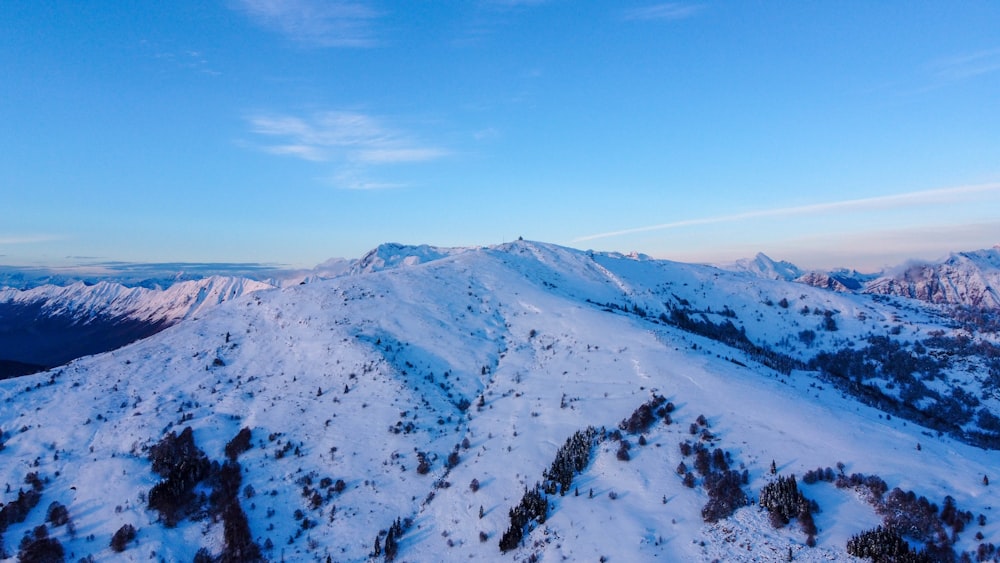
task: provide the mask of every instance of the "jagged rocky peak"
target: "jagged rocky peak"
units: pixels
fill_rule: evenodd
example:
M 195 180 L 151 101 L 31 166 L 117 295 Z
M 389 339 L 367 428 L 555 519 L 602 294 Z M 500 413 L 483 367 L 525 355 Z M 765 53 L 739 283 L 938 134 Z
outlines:
M 795 281 L 801 283 L 815 287 L 841 292 L 852 292 L 861 288 L 855 280 L 845 279 L 819 271 L 814 271 L 805 274 L 795 279 Z
M 988 249 L 953 253 L 946 259 L 939 262 L 912 262 L 883 273 L 865 274 L 846 269 L 803 271 L 786 261 L 777 262 L 762 253 L 720 267 L 727 270 L 747 273 L 765 279 L 794 281 L 815 287 L 846 293 L 853 292 L 896 296 L 939 304 L 964 306 L 982 309 L 1000 309 L 1000 244 Z
M 894 273 L 876 279 L 866 287 L 865 293 L 901 296 L 941 304 L 961 305 L 987 309 L 1000 309 L 1000 245 L 989 249 L 951 254 L 948 259 L 937 263 L 916 263 L 901 268 Z

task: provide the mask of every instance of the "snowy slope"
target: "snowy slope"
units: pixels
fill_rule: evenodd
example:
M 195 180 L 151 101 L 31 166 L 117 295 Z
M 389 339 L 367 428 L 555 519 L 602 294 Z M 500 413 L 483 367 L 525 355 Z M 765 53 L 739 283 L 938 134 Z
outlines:
M 939 504 L 950 494 L 961 509 L 988 516 L 985 526 L 972 525 L 958 537 L 958 551 L 976 549 L 975 531 L 997 543 L 1000 531 L 990 511 L 996 495 L 981 479 L 997 467 L 997 451 L 979 449 L 863 404 L 801 368 L 786 374 L 764 366 L 750 353 L 663 321 L 679 313 L 720 324 L 730 320 L 752 341 L 806 362 L 819 351 L 853 345 L 871 333 L 912 340 L 951 330 L 936 308 L 884 298 L 845 294 L 706 267 L 568 249 L 523 241 L 488 248 L 436 253 L 393 249 L 388 266 L 316 283 L 243 295 L 126 348 L 76 361 L 56 371 L 0 382 L 0 481 L 12 486 L 1 500 L 10 504 L 32 470 L 45 481 L 39 505 L 2 535 L 7 554 L 14 557 L 20 537 L 42 523 L 51 501 L 65 505 L 75 528 L 49 526 L 70 560 L 190 561 L 200 547 L 217 556 L 225 544 L 224 524 L 195 514 L 169 529 L 147 505 L 149 492 L 160 479 L 151 469 L 148 450 L 169 432 L 189 427 L 207 458 L 222 462 L 227 442 L 244 426 L 252 431 L 251 448 L 239 457 L 242 479 L 239 497 L 252 536 L 269 560 L 368 561 L 377 536 L 399 518 L 406 523 L 397 561 L 544 560 L 785 561 L 790 547 L 797 561 L 851 560 L 843 548 L 848 538 L 881 520 L 857 492 L 820 482 L 800 489 L 819 503 L 817 545 L 810 549 L 795 523 L 776 531 L 755 505 L 711 525 L 700 518 L 707 491 L 685 486 L 675 468 L 693 462 L 677 445 L 698 439 L 690 426 L 703 414 L 708 445 L 730 452 L 733 466 L 748 472 L 747 494 L 754 499 L 773 476 L 769 465 L 785 475 L 843 463 L 848 473 L 878 474 L 892 487 L 915 490 Z M 640 436 L 627 433 L 631 460 L 619 461 L 615 439 L 602 441 L 566 496 L 551 495 L 547 521 L 531 527 L 520 547 L 502 554 L 497 544 L 510 523 L 508 512 L 541 477 L 566 439 L 589 426 L 612 430 L 655 393 L 674 403 L 671 425 L 660 419 Z M 139 531 L 120 555 L 108 548 L 112 534 L 127 522 Z M 979 385 L 973 376 L 950 372 L 955 384 Z M 803 330 L 815 333 L 808 343 L 794 336 Z M 426 475 L 417 471 L 422 456 L 430 463 Z M 834 318 L 836 331 L 822 328 Z

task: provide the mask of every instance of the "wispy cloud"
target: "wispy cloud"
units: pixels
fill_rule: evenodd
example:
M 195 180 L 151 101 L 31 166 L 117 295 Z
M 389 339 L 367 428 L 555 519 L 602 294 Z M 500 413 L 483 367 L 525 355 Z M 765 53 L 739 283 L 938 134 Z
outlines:
M 11 245 L 34 244 L 61 240 L 64 238 L 56 235 L 44 234 L 9 235 L 0 234 L 0 245 Z
M 167 66 L 186 71 L 191 71 L 210 76 L 218 76 L 222 74 L 212 66 L 203 52 L 195 49 L 173 49 L 149 40 L 144 39 L 139 42 L 143 50 L 154 59 Z
M 298 43 L 314 47 L 373 47 L 379 43 L 374 27 L 375 22 L 382 14 L 364 2 L 340 0 L 236 0 L 235 7 L 263 27 L 278 32 Z
M 449 154 L 446 150 L 430 147 L 413 147 L 411 148 L 401 147 L 399 148 L 375 148 L 358 151 L 356 155 L 359 161 L 374 164 L 387 164 L 411 162 L 420 162 L 438 159 Z
M 296 157 L 312 161 L 344 161 L 356 163 L 387 164 L 421 162 L 433 160 L 449 155 L 449 151 L 439 147 L 424 145 L 408 134 L 385 125 L 378 118 L 362 113 L 346 111 L 325 111 L 302 117 L 298 116 L 266 114 L 251 116 L 249 120 L 253 132 L 263 136 L 278 139 L 277 143 L 263 146 L 264 150 L 271 153 Z
M 729 223 L 752 219 L 850 212 L 891 209 L 934 204 L 942 205 L 967 201 L 976 197 L 992 193 L 1000 193 L 1000 183 L 987 184 L 918 191 L 908 193 L 806 205 L 759 210 L 742 213 L 685 220 L 577 237 L 573 242 L 580 242 L 639 233 L 713 224 Z
M 930 71 L 939 79 L 949 81 L 962 80 L 982 75 L 1000 71 L 1000 48 L 995 48 L 964 54 L 959 56 L 937 59 L 929 64 Z
M 676 20 L 685 19 L 693 16 L 702 10 L 704 6 L 699 4 L 668 2 L 627 10 L 624 14 L 624 20 L 648 21 L 659 20 Z
M 252 133 L 273 141 L 257 146 L 261 150 L 276 155 L 289 156 L 309 161 L 333 163 L 341 169 L 333 178 L 336 185 L 352 189 L 382 189 L 401 186 L 396 183 L 375 182 L 365 178 L 365 170 L 372 167 L 426 162 L 444 158 L 452 153 L 448 149 L 424 143 L 411 134 L 385 124 L 382 119 L 362 113 L 350 111 L 325 111 L 303 116 L 272 114 L 259 114 L 248 118 Z
M 330 183 L 340 189 L 365 191 L 376 190 L 387 190 L 407 187 L 407 184 L 373 180 L 361 171 L 354 169 L 348 169 L 342 171 L 330 178 Z
M 494 6 L 505 7 L 536 6 L 547 2 L 550 0 L 487 0 L 487 4 Z

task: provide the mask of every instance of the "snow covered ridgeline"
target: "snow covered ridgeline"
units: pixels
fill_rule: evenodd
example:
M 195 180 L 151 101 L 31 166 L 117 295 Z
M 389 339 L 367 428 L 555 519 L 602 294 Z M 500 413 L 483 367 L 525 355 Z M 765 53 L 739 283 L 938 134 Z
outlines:
M 740 507 L 711 525 L 702 512 L 712 499 L 727 500 L 703 485 L 719 467 L 713 451 L 740 476 L 738 488 L 751 501 L 780 476 L 844 464 L 844 477 L 877 475 L 888 485 L 933 499 L 939 520 L 949 494 L 957 508 L 975 515 L 950 547 L 957 553 L 974 551 L 996 538 L 991 488 L 982 481 L 995 465 L 995 455 L 859 402 L 811 371 L 793 367 L 787 375 L 764 366 L 734 343 L 745 341 L 805 364 L 822 352 L 834 353 L 872 334 L 903 344 L 955 336 L 934 308 L 731 274 L 710 268 L 580 252 L 537 243 L 520 242 L 278 291 L 256 292 L 118 351 L 79 360 L 61 370 L 0 383 L 0 427 L 5 431 L 0 478 L 12 486 L 2 502 L 15 503 L 27 473 L 36 472 L 43 485 L 38 504 L 3 533 L 7 554 L 15 557 L 21 537 L 46 522 L 46 506 L 63 505 L 75 530 L 49 522 L 45 536 L 60 543 L 68 559 L 181 560 L 220 556 L 227 551 L 226 521 L 185 514 L 172 529 L 148 502 L 160 479 L 148 454 L 168 434 L 189 427 L 196 447 L 222 467 L 230 441 L 247 427 L 251 445 L 238 459 L 242 474 L 238 499 L 250 535 L 266 559 L 368 561 L 378 536 L 382 553 L 391 534 L 398 561 L 555 559 L 785 561 L 790 547 L 796 560 L 848 560 L 847 540 L 884 522 L 859 489 L 799 479 L 799 491 L 819 505 L 813 549 L 798 523 L 776 530 L 756 505 Z M 547 493 L 546 521 L 524 527 L 519 545 L 502 554 L 499 543 L 511 523 L 509 510 L 549 474 L 566 439 L 589 427 L 615 429 L 655 393 L 676 406 L 637 435 L 628 431 L 594 445 L 588 464 L 573 475 L 565 495 Z M 923 383 L 949 397 L 946 384 L 967 388 L 985 410 L 996 412 L 976 374 L 965 371 L 984 359 L 971 355 L 941 368 L 943 376 Z M 127 524 L 137 531 L 118 554 L 110 541 Z M 682 310 L 699 334 L 659 319 Z M 705 446 L 710 473 L 700 474 L 695 443 Z M 207 478 L 191 490 L 211 497 L 214 482 Z M 677 469 L 684 463 L 696 486 L 688 487 Z
M 789 262 L 777 262 L 762 253 L 751 259 L 745 259 L 719 266 L 725 269 L 746 273 L 766 279 L 792 281 L 841 292 L 855 292 L 911 298 L 933 303 L 968 307 L 973 315 L 969 320 L 990 325 L 995 332 L 999 322 L 995 314 L 1000 308 L 1000 244 L 989 249 L 953 253 L 946 259 L 939 262 L 915 262 L 902 265 L 877 274 L 862 274 L 857 271 L 842 269 L 827 272 L 821 271 L 805 272 Z M 984 311 L 993 313 L 983 318 Z
M 46 285 L 24 290 L 7 288 L 0 291 L 0 378 L 32 373 L 60 365 L 81 356 L 108 351 L 153 334 L 184 319 L 202 314 L 223 302 L 257 291 L 274 288 L 268 284 L 246 279 L 214 276 L 200 280 L 175 283 L 165 290 L 126 286 L 105 281 L 90 285 L 80 282 L 65 286 Z

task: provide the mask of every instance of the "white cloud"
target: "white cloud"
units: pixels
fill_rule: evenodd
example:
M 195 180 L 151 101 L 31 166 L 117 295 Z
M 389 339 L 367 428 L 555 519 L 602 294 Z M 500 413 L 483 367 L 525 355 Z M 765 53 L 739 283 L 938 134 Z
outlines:
M 378 148 L 358 151 L 356 155 L 358 160 L 362 162 L 379 164 L 388 163 L 419 162 L 434 160 L 445 156 L 449 153 L 443 149 L 431 148 Z
M 252 132 L 268 140 L 256 147 L 270 154 L 299 158 L 306 161 L 332 163 L 340 169 L 332 179 L 333 184 L 341 188 L 363 190 L 397 188 L 404 184 L 373 181 L 367 177 L 366 170 L 375 167 L 426 162 L 444 158 L 452 153 L 447 149 L 422 143 L 411 134 L 385 124 L 382 119 L 359 112 L 347 111 L 323 111 L 304 116 L 272 114 L 262 114 L 249 117 L 248 121 Z
M 176 47 L 171 49 L 169 46 L 143 39 L 139 43 L 145 54 L 169 68 L 195 72 L 211 76 L 218 76 L 222 74 L 211 65 L 203 52 L 193 49 L 187 49 Z
M 702 4 L 694 4 L 669 2 L 632 9 L 625 12 L 624 19 L 629 20 L 647 21 L 658 20 L 676 20 L 685 19 L 693 16 L 703 9 Z
M 492 127 L 488 127 L 472 133 L 474 140 L 478 141 L 482 141 L 489 140 L 497 138 L 501 135 L 500 131 L 496 128 Z
M 931 62 L 929 66 L 934 75 L 941 79 L 950 81 L 967 79 L 994 72 L 1000 71 L 1000 48 L 995 48 L 975 52 L 953 57 L 939 59 Z
M 549 1 L 547 0 L 488 0 L 487 4 L 495 6 L 511 8 L 509 7 L 532 6 L 540 5 Z
M 316 147 L 307 145 L 301 145 L 290 144 L 286 145 L 276 145 L 265 147 L 266 151 L 272 154 L 290 156 L 294 156 L 311 161 L 323 161 L 327 159 L 322 151 Z
M 940 205 L 968 201 L 982 195 L 1000 193 L 1000 183 L 955 187 L 857 199 L 798 206 L 759 210 L 727 215 L 683 220 L 655 225 L 632 228 L 577 237 L 573 242 L 580 242 L 646 232 L 713 224 L 737 222 L 752 219 L 772 217 L 812 215 L 827 213 L 837 213 L 893 209 L 936 204 Z
M 303 45 L 318 47 L 371 47 L 378 44 L 373 22 L 382 15 L 364 2 L 337 0 L 237 0 L 236 7 L 261 26 L 280 33 Z
M 34 244 L 62 240 L 63 237 L 46 234 L 36 234 L 18 235 L 0 235 L 0 245 L 11 245 Z
M 249 118 L 252 131 L 260 135 L 280 139 L 279 143 L 263 146 L 264 150 L 271 153 L 292 156 L 313 161 L 341 161 L 372 164 L 392 164 L 430 161 L 447 156 L 449 151 L 439 147 L 424 145 L 408 134 L 385 125 L 379 119 L 362 113 L 341 111 L 326 111 L 303 117 L 284 115 L 257 115 Z
M 341 172 L 332 178 L 330 182 L 339 189 L 364 191 L 373 190 L 380 190 L 395 189 L 407 187 L 407 184 L 384 182 L 373 180 L 356 170 L 347 170 Z

